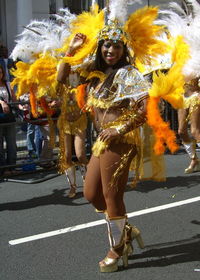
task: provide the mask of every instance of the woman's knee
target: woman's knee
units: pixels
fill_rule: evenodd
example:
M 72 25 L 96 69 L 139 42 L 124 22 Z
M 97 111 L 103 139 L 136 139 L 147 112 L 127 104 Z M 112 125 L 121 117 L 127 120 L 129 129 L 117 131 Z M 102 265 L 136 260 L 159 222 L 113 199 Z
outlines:
M 192 128 L 191 126 L 191 133 L 194 139 L 198 141 L 200 141 L 200 130 L 196 128 Z
M 185 129 L 179 128 L 178 131 L 178 135 L 179 135 L 181 139 L 183 139 L 188 136 L 187 130 Z
M 79 153 L 81 154 L 76 154 L 78 161 L 83 164 L 87 164 L 85 163 L 87 162 L 85 153 Z
M 92 187 L 85 182 L 83 190 L 83 194 L 86 200 L 92 203 L 93 203 L 93 202 L 95 199 L 95 195 L 91 188 Z
M 109 191 L 104 191 L 104 195 L 103 193 L 106 203 L 106 205 L 115 205 L 115 206 L 123 204 L 123 193 L 118 190 L 107 190 Z M 114 185 L 113 188 L 115 188 Z

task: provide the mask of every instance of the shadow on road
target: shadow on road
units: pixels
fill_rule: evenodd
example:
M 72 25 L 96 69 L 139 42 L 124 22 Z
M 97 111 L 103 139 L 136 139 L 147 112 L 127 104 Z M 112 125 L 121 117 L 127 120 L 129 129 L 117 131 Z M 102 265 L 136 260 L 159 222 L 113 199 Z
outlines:
M 0 204 L 0 211 L 11 210 L 13 211 L 34 208 L 39 206 L 52 205 L 61 205 L 78 206 L 88 204 L 87 202 L 83 203 L 75 203 L 74 201 L 83 197 L 83 192 L 78 192 L 75 198 L 71 199 L 66 196 L 66 191 L 64 190 L 53 190 L 53 194 L 47 195 L 41 197 L 37 197 L 27 200 L 23 201 L 11 202 Z
M 137 184 L 136 188 L 133 189 L 129 188 L 131 187 L 127 188 L 127 191 L 133 190 L 135 191 L 142 192 L 146 193 L 154 190 L 160 188 L 165 188 L 169 189 L 177 187 L 181 187 L 190 188 L 196 186 L 200 184 L 200 180 L 199 177 L 200 173 L 198 171 L 197 175 L 183 176 L 172 177 L 168 177 L 166 181 L 164 182 L 146 181 L 142 181 Z M 130 183 L 132 180 L 132 178 L 130 178 L 129 181 Z
M 139 268 L 154 267 L 160 267 L 167 266 L 180 263 L 192 262 L 200 260 L 199 247 L 200 249 L 200 236 L 199 234 L 189 239 L 182 240 L 171 242 L 151 245 L 146 247 L 146 251 L 140 254 L 136 254 L 131 257 L 131 259 L 137 261 L 129 265 L 129 269 Z

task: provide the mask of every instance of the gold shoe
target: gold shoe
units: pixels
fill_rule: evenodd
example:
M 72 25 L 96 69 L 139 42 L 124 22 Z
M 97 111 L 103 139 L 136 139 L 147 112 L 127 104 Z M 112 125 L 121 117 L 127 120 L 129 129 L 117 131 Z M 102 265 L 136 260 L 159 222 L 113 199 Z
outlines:
M 197 164 L 194 165 L 194 167 L 188 166 L 190 167 L 186 168 L 184 173 L 187 174 L 189 174 L 200 171 L 200 163 L 198 160 Z
M 70 188 L 70 190 L 67 196 L 69 198 L 74 198 L 76 195 L 76 185 L 72 185 Z
M 137 242 L 139 247 L 142 249 L 144 249 L 145 246 L 144 245 L 143 239 L 142 239 L 140 231 L 137 227 L 128 223 L 125 226 L 125 228 L 127 232 L 127 240 L 129 244 L 129 254 L 130 256 L 133 252 L 133 247 L 131 243 L 135 238 Z M 132 252 L 131 254 L 131 250 L 132 248 Z
M 116 254 L 116 258 L 106 257 L 100 262 L 99 261 L 100 272 L 106 273 L 115 272 L 118 270 L 118 263 L 121 258 L 122 260 L 124 269 L 125 268 L 128 266 L 128 254 L 127 247 L 125 246 L 122 257 L 121 255 L 120 257 L 113 249 L 112 252 L 115 256 Z

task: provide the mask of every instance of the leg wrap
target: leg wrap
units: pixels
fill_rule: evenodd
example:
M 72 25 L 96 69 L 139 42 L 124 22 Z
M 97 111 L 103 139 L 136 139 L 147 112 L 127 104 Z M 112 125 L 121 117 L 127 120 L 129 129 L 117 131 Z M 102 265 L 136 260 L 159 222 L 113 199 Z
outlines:
M 65 171 L 65 172 L 68 182 L 70 185 L 71 186 L 77 185 L 76 184 L 76 176 L 75 172 L 76 172 L 75 166 L 72 166 Z
M 122 238 L 124 234 L 124 230 L 126 221 L 126 217 L 118 217 L 116 218 L 110 218 L 112 219 L 107 218 L 106 221 L 107 221 L 108 233 L 110 245 L 111 248 L 114 248 L 120 244 L 122 240 Z
M 183 143 L 183 145 L 186 151 L 190 158 L 190 159 L 194 159 L 197 158 L 196 151 L 196 142 L 194 141 L 189 142 L 191 143 Z

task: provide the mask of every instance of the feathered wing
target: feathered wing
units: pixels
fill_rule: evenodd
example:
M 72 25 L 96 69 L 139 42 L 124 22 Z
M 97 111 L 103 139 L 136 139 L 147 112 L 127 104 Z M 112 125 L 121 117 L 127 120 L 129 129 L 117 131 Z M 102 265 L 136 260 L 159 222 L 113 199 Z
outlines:
M 19 59 L 26 62 L 31 62 L 35 61 L 38 57 L 38 55 L 42 53 L 51 52 L 53 56 L 57 55 L 55 50 L 62 47 L 64 41 L 70 34 L 69 30 L 71 21 L 77 17 L 75 15 L 70 13 L 71 12 L 67 9 L 60 9 L 58 14 L 54 15 L 56 20 L 44 19 L 46 20 L 33 20 L 26 26 L 24 28 L 23 32 L 17 36 L 16 45 L 11 54 L 11 57 L 15 60 Z
M 149 91 L 149 99 L 147 107 L 147 122 L 152 128 L 155 134 L 156 138 L 154 149 L 156 154 L 162 154 L 165 149 L 165 145 L 166 143 L 171 152 L 175 152 L 178 148 L 178 146 L 176 143 L 176 136 L 174 132 L 170 129 L 169 124 L 165 122 L 160 115 L 159 108 L 158 104 L 161 98 L 167 101 L 176 109 L 183 108 L 183 98 L 185 81 L 182 72 L 182 68 L 185 63 L 189 57 L 189 46 L 186 44 L 181 36 L 176 38 L 176 39 L 173 57 L 173 65 L 170 69 L 167 74 L 160 72 L 158 74 L 154 73 L 153 78 L 153 83 L 151 88 Z
M 68 9 L 60 9 L 61 14 L 55 15 L 56 21 L 50 20 L 34 20 L 29 23 L 18 37 L 17 43 L 12 53 L 13 60 L 19 59 L 23 61 L 16 64 L 16 69 L 13 69 L 12 73 L 15 78 L 12 83 L 13 86 L 18 84 L 17 91 L 17 95 L 18 99 L 22 94 L 29 92 L 32 87 L 37 85 L 37 94 L 34 95 L 37 99 L 47 94 L 52 97 L 54 97 L 56 93 L 56 75 L 58 62 L 56 49 L 60 48 L 63 44 L 64 38 L 70 34 L 69 31 L 70 22 L 75 19 L 74 15 L 70 13 Z
M 30 80 L 27 78 L 29 70 L 31 65 L 28 63 L 23 62 L 19 61 L 16 65 L 16 69 L 12 69 L 11 72 L 14 77 L 15 77 L 11 83 L 11 87 L 13 87 L 16 85 L 17 85 L 17 89 L 16 96 L 18 98 L 22 95 L 29 92 L 31 84 Z
M 165 53 L 168 51 L 168 47 L 166 43 L 162 41 L 157 38 L 163 31 L 164 33 L 164 28 L 153 23 L 158 15 L 158 9 L 155 7 L 145 7 L 138 10 L 131 15 L 125 24 L 124 29 L 128 33 L 130 42 L 130 47 L 133 49 L 135 57 L 141 61 L 144 62 L 150 58 L 148 57 L 154 57 L 157 55 Z
M 176 3 L 171 3 L 169 7 L 173 10 L 167 10 L 161 11 L 162 18 L 157 23 L 162 24 L 168 28 L 171 37 L 175 37 L 179 35 L 183 37 L 185 42 L 189 45 L 190 51 L 190 58 L 186 61 L 182 71 L 186 80 L 189 81 L 196 78 L 200 76 L 200 56 L 199 52 L 200 46 L 200 6 L 197 1 L 193 0 L 185 1 L 186 7 L 186 12 L 182 7 Z
M 67 57 L 63 58 L 64 61 L 72 65 L 76 65 L 82 63 L 84 59 L 94 52 L 97 46 L 97 36 L 99 32 L 104 26 L 104 10 L 103 10 L 99 12 L 99 8 L 96 4 L 91 10 L 90 12 L 83 12 L 82 14 L 78 15 L 76 19 L 71 23 L 70 35 L 67 39 L 64 45 L 60 50 L 60 52 L 66 52 L 68 48 L 69 44 L 71 40 L 75 35 L 77 33 L 81 33 L 85 35 L 86 35 L 86 40 L 84 44 L 76 54 L 72 57 Z

